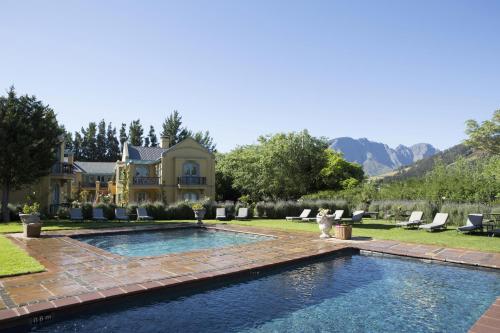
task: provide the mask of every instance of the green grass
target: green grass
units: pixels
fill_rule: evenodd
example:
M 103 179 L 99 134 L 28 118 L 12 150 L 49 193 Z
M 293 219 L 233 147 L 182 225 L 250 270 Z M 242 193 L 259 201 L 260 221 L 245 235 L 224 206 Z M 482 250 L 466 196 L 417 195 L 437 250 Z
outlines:
M 33 258 L 30 256 L 23 250 L 14 244 L 8 239 L 4 236 L 0 234 L 0 277 L 5 276 L 14 275 L 37 272 L 43 271 L 44 267 Z
M 408 230 L 396 227 L 393 222 L 389 222 L 384 220 L 364 220 L 362 224 L 356 224 L 353 228 L 353 236 L 359 236 L 370 237 L 375 239 L 394 240 L 404 242 L 435 245 L 453 248 L 461 248 L 491 252 L 500 252 L 500 237 L 488 237 L 484 234 L 480 235 L 457 233 L 455 228 L 451 227 L 445 231 L 428 232 L 423 230 Z M 283 220 L 252 220 L 250 221 L 231 221 L 230 224 L 246 225 L 251 226 L 277 229 L 282 230 L 294 230 L 314 233 L 319 235 L 319 230 L 316 223 L 298 222 L 294 222 Z M 213 224 L 213 221 L 208 222 Z
M 434 245 L 452 248 L 461 248 L 491 252 L 500 252 L 500 237 L 488 237 L 484 235 L 471 235 L 458 233 L 451 226 L 447 231 L 434 232 L 430 233 L 422 230 L 407 230 L 395 227 L 394 223 L 383 220 L 366 220 L 361 224 L 355 224 L 353 230 L 353 235 L 369 237 L 376 239 L 394 240 L 404 242 Z M 0 223 L 0 225 L 0 276 L 41 271 L 44 267 L 4 237 L 1 233 L 22 232 L 22 225 L 18 222 Z M 151 225 L 176 222 L 195 222 L 191 221 L 158 221 L 136 222 L 75 222 L 50 220 L 52 221 L 44 221 L 43 231 L 87 228 L 91 229 L 143 225 Z M 256 219 L 248 221 L 232 221 L 227 224 L 232 224 L 268 228 L 272 229 L 308 232 L 319 235 L 317 223 L 297 222 L 291 222 L 283 220 L 262 220 Z M 218 221 L 210 220 L 204 222 L 209 224 L 218 223 Z

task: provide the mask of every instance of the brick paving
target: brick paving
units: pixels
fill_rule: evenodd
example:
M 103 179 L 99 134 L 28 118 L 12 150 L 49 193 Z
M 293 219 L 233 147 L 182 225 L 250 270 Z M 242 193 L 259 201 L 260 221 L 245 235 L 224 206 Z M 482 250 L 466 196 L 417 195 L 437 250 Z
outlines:
M 321 255 L 349 248 L 399 255 L 500 269 L 500 254 L 457 249 L 449 249 L 436 246 L 400 243 L 395 241 L 383 241 L 364 239 L 349 241 L 340 241 L 335 239 L 319 240 L 316 235 L 309 233 L 282 231 L 234 225 L 216 225 L 217 229 L 241 232 L 249 232 L 273 236 L 273 239 L 237 246 L 150 257 L 124 257 L 107 252 L 71 238 L 70 235 L 120 232 L 138 230 L 152 230 L 195 226 L 191 224 L 182 223 L 163 226 L 142 226 L 127 228 L 83 230 L 70 230 L 46 232 L 44 237 L 39 239 L 25 239 L 16 235 L 9 235 L 10 239 L 23 248 L 46 267 L 46 272 L 12 277 L 0 278 L 0 329 L 13 324 L 28 323 L 33 316 L 50 313 L 56 309 L 62 310 L 88 303 L 161 288 L 166 288 L 220 276 L 228 275 Z M 500 332 L 500 325 L 492 325 L 500 321 L 500 303 L 498 299 L 473 327 L 470 332 Z

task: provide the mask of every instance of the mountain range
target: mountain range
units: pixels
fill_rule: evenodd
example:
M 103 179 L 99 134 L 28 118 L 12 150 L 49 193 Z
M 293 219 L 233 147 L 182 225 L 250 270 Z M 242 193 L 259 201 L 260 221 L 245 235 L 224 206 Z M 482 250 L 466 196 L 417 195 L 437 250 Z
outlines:
M 355 139 L 348 137 L 339 137 L 331 140 L 330 147 L 335 150 L 342 153 L 347 161 L 359 163 L 363 168 L 366 174 L 370 176 L 375 176 L 387 173 L 403 166 L 409 165 L 424 158 L 432 156 L 440 151 L 428 143 L 420 143 L 409 146 L 399 145 L 394 149 L 383 143 L 371 141 L 365 138 Z

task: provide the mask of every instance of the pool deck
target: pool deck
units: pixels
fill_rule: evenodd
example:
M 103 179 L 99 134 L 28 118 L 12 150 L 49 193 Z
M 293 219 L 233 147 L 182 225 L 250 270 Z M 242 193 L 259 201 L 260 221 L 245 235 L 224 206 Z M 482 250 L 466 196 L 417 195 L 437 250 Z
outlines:
M 167 225 L 85 230 L 69 230 L 46 232 L 41 239 L 26 239 L 17 234 L 9 234 L 9 238 L 45 266 L 46 272 L 10 277 L 0 278 L 0 329 L 19 324 L 29 325 L 38 321 L 49 320 L 56 314 L 80 308 L 88 304 L 153 290 L 197 283 L 218 277 L 251 272 L 256 270 L 332 253 L 345 249 L 353 249 L 490 268 L 500 270 L 500 253 L 489 253 L 460 249 L 452 249 L 428 245 L 410 244 L 393 241 L 374 240 L 362 238 L 344 242 L 336 239 L 320 240 L 315 234 L 232 225 L 208 226 L 226 230 L 261 234 L 275 237 L 274 239 L 237 246 L 150 257 L 121 257 L 68 237 L 83 234 L 97 234 L 143 230 L 153 230 L 196 226 L 188 223 L 172 224 Z M 500 296 L 475 324 L 469 332 L 500 332 Z

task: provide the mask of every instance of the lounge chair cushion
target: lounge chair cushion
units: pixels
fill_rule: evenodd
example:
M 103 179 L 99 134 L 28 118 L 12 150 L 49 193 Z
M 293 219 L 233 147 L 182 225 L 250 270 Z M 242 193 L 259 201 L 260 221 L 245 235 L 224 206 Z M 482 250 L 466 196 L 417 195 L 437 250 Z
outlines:
M 434 218 L 433 222 L 429 224 L 420 225 L 419 227 L 420 229 L 424 229 L 430 231 L 440 229 L 444 229 L 448 218 L 448 214 L 446 213 L 437 213 Z
M 216 219 L 219 220 L 223 220 L 227 219 L 225 208 L 217 208 L 216 211 Z
M 311 211 L 311 209 L 304 209 L 300 215 L 301 216 L 295 217 L 286 217 L 286 220 L 301 220 L 308 217 L 310 215 Z

